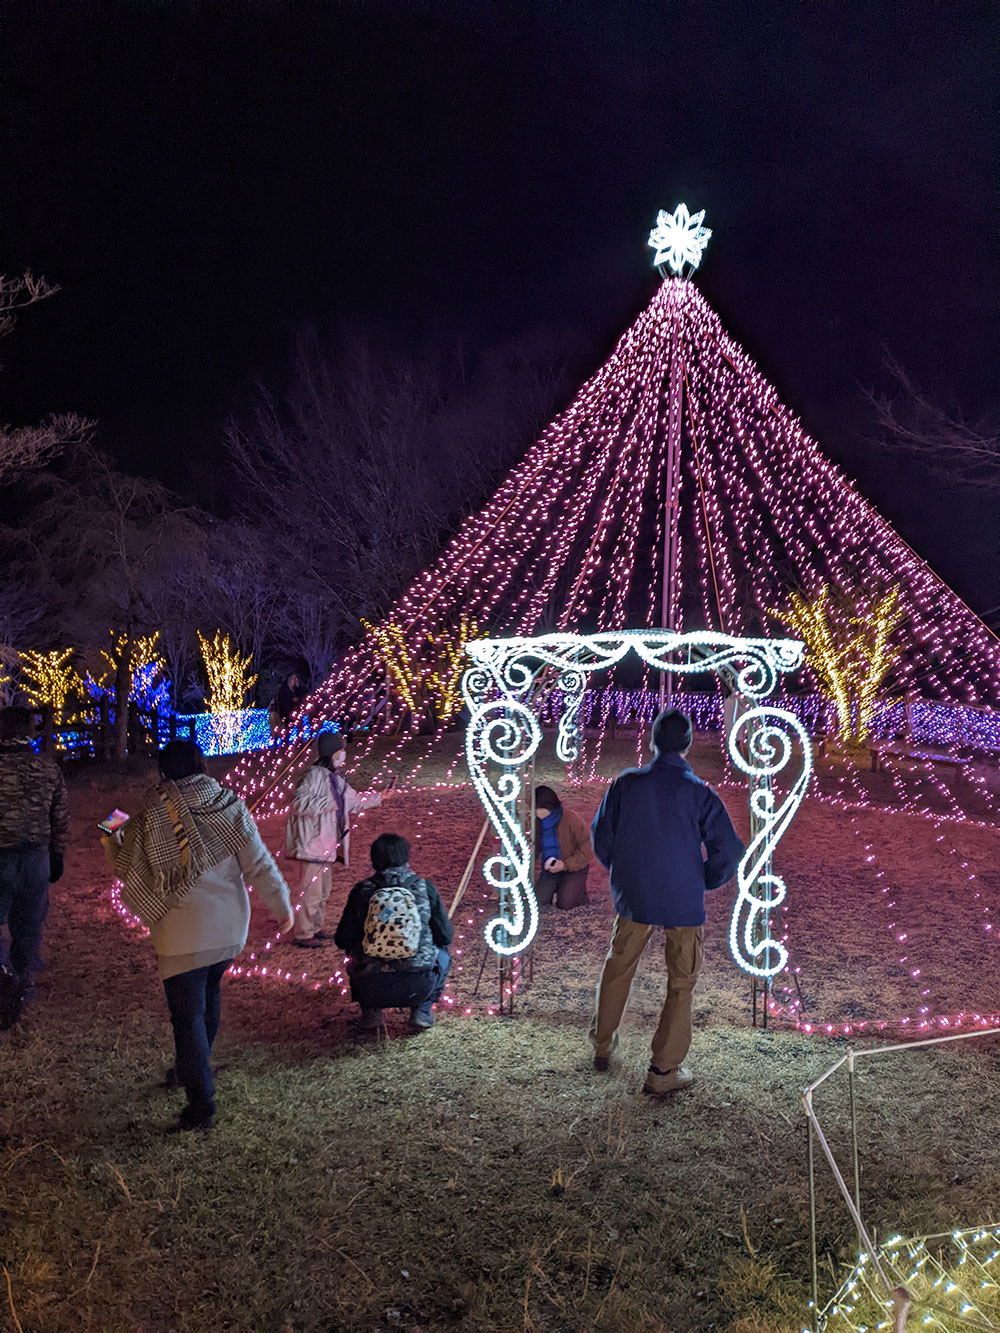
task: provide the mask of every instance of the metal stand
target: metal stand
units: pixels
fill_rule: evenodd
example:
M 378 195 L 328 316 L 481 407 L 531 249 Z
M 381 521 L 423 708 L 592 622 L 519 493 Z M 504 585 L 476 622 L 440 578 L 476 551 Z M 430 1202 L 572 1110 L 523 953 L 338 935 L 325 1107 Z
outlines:
M 664 531 L 661 613 L 661 627 L 672 630 L 676 629 L 677 613 L 677 595 L 678 533 L 681 438 L 683 410 L 683 371 L 679 316 L 674 295 L 671 317 L 671 341 L 666 470 L 667 485 L 663 515 Z M 673 674 L 660 672 L 659 709 L 669 706 L 673 695 Z
M 518 990 L 532 982 L 534 970 L 534 949 L 532 944 L 528 949 L 514 955 L 498 954 L 498 994 L 497 1013 L 505 1017 L 514 1017 Z M 532 760 L 522 783 L 513 813 L 525 835 L 531 849 L 531 865 L 535 864 L 535 766 Z M 505 890 L 500 891 L 500 914 L 510 916 Z
M 758 976 L 751 974 L 751 987 L 752 1027 L 767 1030 L 769 1026 L 769 1002 L 771 995 L 771 978 Z M 754 932 L 756 942 L 770 938 L 770 913 L 768 909 L 758 918 Z M 772 785 L 770 777 L 765 776 L 750 780 L 751 797 L 758 791 L 770 791 Z M 756 813 L 751 799 L 751 824 L 750 828 L 751 842 L 760 831 L 761 822 Z M 769 948 L 765 954 L 765 966 L 771 967 L 771 952 Z M 755 735 L 750 735 L 749 742 L 752 751 L 755 743 Z M 760 997 L 761 1019 L 758 1025 L 758 995 Z
M 752 975 L 751 999 L 752 1005 L 752 1026 L 756 1029 L 759 1025 L 763 1031 L 769 1028 L 769 1019 L 768 1002 L 770 998 L 771 990 L 770 978 L 760 978 Z M 758 1025 L 758 996 L 760 996 L 761 1012 L 761 1020 Z

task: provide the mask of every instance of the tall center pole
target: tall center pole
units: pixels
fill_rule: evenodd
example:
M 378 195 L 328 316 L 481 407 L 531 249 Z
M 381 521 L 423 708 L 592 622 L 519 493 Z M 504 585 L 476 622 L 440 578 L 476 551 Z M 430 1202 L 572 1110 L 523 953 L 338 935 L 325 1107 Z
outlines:
M 677 629 L 678 598 L 677 593 L 680 462 L 683 407 L 683 356 L 678 295 L 681 286 L 675 284 L 671 300 L 670 368 L 667 433 L 666 488 L 663 520 L 664 534 L 661 610 L 661 627 L 673 631 Z M 671 673 L 660 672 L 659 709 L 670 706 L 673 693 L 673 677 Z

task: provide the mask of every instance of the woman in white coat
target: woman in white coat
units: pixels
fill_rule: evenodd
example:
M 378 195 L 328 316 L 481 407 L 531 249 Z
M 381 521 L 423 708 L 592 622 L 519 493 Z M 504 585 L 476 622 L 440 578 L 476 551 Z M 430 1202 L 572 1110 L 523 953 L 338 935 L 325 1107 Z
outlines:
M 251 916 L 246 884 L 248 880 L 285 933 L 293 926 L 289 891 L 242 800 L 207 774 L 203 751 L 192 741 L 171 741 L 157 755 L 161 780 L 142 809 L 115 834 L 103 839 L 106 854 L 122 884 L 121 900 L 147 927 L 156 952 L 174 1033 L 176 1080 L 187 1092 L 187 1104 L 174 1130 L 210 1129 L 215 1115 L 214 1082 L 209 1060 L 220 1017 L 220 981 L 232 961 L 244 948 Z
M 333 933 L 323 929 L 326 905 L 332 889 L 331 867 L 339 857 L 345 866 L 349 865 L 350 823 L 353 816 L 363 810 L 380 806 L 383 798 L 379 793 L 360 794 L 351 787 L 342 772 L 346 757 L 346 742 L 342 733 L 322 732 L 317 739 L 318 759 L 300 778 L 292 796 L 286 830 L 286 856 L 300 863 L 299 901 L 296 907 L 293 943 L 302 948 L 319 948 L 333 939 Z

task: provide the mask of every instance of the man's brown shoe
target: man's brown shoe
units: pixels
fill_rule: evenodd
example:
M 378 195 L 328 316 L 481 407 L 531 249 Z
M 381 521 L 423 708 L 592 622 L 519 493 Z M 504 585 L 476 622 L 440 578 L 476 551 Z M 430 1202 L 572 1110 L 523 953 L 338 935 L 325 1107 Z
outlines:
M 694 1077 L 688 1069 L 683 1066 L 670 1070 L 662 1071 L 654 1066 L 650 1066 L 643 1089 L 645 1093 L 656 1096 L 662 1096 L 688 1088 L 694 1081 Z

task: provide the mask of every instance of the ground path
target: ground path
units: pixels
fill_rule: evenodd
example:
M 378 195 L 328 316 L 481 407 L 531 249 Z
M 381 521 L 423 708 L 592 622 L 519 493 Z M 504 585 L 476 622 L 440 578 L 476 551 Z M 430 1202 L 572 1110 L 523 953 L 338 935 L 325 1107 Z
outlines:
M 15 1032 L 0 1039 L 0 1255 L 11 1284 L 0 1286 L 0 1327 L 32 1333 L 249 1333 L 388 1333 L 388 1329 L 563 1333 L 629 1329 L 683 1333 L 788 1333 L 799 1328 L 807 1288 L 805 1180 L 798 1090 L 841 1053 L 841 1042 L 791 1031 L 753 1032 L 747 1027 L 747 989 L 724 948 L 728 899 L 713 899 L 708 964 L 696 1001 L 695 1088 L 670 1106 L 638 1093 L 661 986 L 656 958 L 645 959 L 616 1066 L 606 1079 L 590 1072 L 584 1032 L 610 916 L 599 877 L 587 910 L 544 917 L 535 977 L 514 1021 L 449 1014 L 426 1036 L 362 1043 L 340 989 L 274 981 L 228 983 L 220 1044 L 220 1123 L 208 1138 L 168 1140 L 159 1132 L 177 1110 L 176 1097 L 156 1087 L 168 1054 L 168 1028 L 148 946 L 125 930 L 112 910 L 92 824 L 116 802 L 135 805 L 137 793 L 85 778 L 73 782 L 74 839 L 66 878 L 54 891 L 48 946 L 51 967 L 38 1003 Z M 995 953 L 981 910 L 996 890 L 993 829 L 842 810 L 808 803 L 781 856 L 789 887 L 788 940 L 815 1011 L 842 1016 L 917 1011 L 920 985 L 895 959 L 879 874 L 891 878 L 911 952 L 940 1009 L 997 1006 Z M 1000 1079 L 989 1041 L 869 1066 L 860 1094 L 865 1208 L 883 1230 L 932 1231 L 984 1220 L 1000 1195 L 995 1118 Z M 363 822 L 359 845 L 382 826 L 421 836 L 420 863 L 448 890 L 465 864 L 480 818 L 468 790 L 407 793 Z M 820 1250 L 846 1259 L 852 1251 L 849 1224 L 823 1178 Z M 479 910 L 472 910 L 455 996 L 466 998 L 478 963 Z M 835 1141 L 843 1145 L 843 1088 L 829 1086 L 822 1106 Z M 568 792 L 567 801 L 589 814 L 600 786 Z M 973 900 L 962 860 L 975 867 L 984 898 Z M 718 757 L 704 745 L 695 761 L 708 772 Z M 886 802 L 895 791 L 888 781 L 866 795 Z M 826 772 L 820 785 L 831 796 L 840 777 Z

